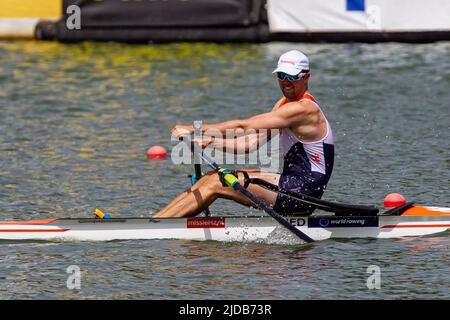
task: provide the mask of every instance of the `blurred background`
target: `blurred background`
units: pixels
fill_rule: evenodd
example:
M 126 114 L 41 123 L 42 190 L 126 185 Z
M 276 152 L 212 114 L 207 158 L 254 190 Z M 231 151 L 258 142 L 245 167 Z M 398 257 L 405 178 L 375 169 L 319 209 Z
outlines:
M 0 38 L 31 38 L 72 42 L 85 40 L 133 42 L 211 41 L 216 42 L 264 42 L 275 41 L 342 42 L 355 41 L 370 42 L 391 41 L 424 42 L 450 39 L 450 3 L 445 0 L 430 0 L 425 2 L 421 0 L 327 0 L 318 2 L 313 0 L 169 0 L 162 1 L 122 0 L 42 0 L 37 3 L 32 0 L 0 0 Z

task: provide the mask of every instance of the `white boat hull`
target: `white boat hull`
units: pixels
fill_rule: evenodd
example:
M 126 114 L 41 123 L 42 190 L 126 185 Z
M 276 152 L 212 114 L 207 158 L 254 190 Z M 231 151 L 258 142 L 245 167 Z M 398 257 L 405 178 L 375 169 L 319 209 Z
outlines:
M 173 239 L 196 240 L 210 240 L 232 242 L 254 242 L 265 241 L 277 233 L 282 232 L 289 233 L 272 218 L 267 216 L 238 217 L 221 217 L 171 218 L 165 219 L 139 218 L 117 219 L 52 219 L 22 222 L 0 222 L 0 240 L 53 240 L 76 241 L 102 241 L 144 239 Z M 422 236 L 446 232 L 450 227 L 450 215 L 443 214 L 434 216 L 391 216 L 357 217 L 316 216 L 306 217 L 287 217 L 288 221 L 314 240 L 323 240 L 333 238 L 398 238 L 414 236 Z

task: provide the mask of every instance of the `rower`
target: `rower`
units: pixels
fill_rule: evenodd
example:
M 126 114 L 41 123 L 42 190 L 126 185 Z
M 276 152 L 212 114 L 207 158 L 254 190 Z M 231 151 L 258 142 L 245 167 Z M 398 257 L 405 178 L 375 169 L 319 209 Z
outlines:
M 262 137 L 262 129 L 270 130 L 279 129 L 284 161 L 283 170 L 281 174 L 252 169 L 239 171 L 235 174 L 241 184 L 245 184 L 245 179 L 259 179 L 289 191 L 317 198 L 321 198 L 332 173 L 334 158 L 334 146 L 331 128 L 317 102 L 307 89 L 310 76 L 309 60 L 301 51 L 291 50 L 280 56 L 277 67 L 273 72 L 277 77 L 278 83 L 283 95 L 270 112 L 259 114 L 245 120 L 232 120 L 215 124 L 203 124 L 202 133 L 208 134 L 209 129 L 222 134 L 222 138 L 204 137 L 202 141 L 203 148 L 209 145 L 224 150 L 228 150 L 231 145 L 236 154 L 238 145 L 252 141 L 251 145 L 261 146 L 260 141 L 266 142 L 275 136 L 271 134 Z M 170 202 L 167 206 L 153 216 L 156 217 L 179 217 L 194 216 L 205 210 L 218 198 L 230 199 L 242 204 L 255 207 L 255 203 L 240 193 L 226 186 L 220 180 L 217 172 L 210 172 L 192 186 Z M 308 214 L 312 213 L 314 207 L 291 197 L 267 189 L 255 184 L 250 184 L 247 189 L 278 213 L 286 215 L 301 212 Z M 194 133 L 195 128 L 191 125 L 176 125 L 172 130 L 172 136 L 180 137 Z M 240 130 L 248 133 L 252 128 L 256 134 L 229 139 L 226 138 L 226 130 Z M 245 152 L 251 152 L 251 148 L 246 148 Z

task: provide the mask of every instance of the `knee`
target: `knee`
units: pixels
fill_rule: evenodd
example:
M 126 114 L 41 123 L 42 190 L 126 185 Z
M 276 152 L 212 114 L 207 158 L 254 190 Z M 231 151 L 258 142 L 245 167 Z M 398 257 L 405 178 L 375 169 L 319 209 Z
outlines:
M 214 176 L 218 177 L 218 173 L 214 171 L 209 171 L 211 172 L 207 172 L 204 176 L 206 179 L 206 177 L 210 177 Z
M 229 190 L 233 190 L 232 189 L 228 187 L 223 185 L 221 181 L 218 173 L 214 172 L 209 172 L 199 181 L 202 182 L 202 180 L 205 186 L 206 186 L 215 193 L 218 194 L 229 194 Z M 242 185 L 243 182 L 243 175 L 242 173 L 238 173 L 239 180 Z
M 201 186 L 209 188 L 214 190 L 215 192 L 221 185 L 221 181 L 220 183 L 219 175 L 215 172 L 207 172 L 198 182 L 199 186 Z
M 219 179 L 219 174 L 215 172 L 210 172 L 204 177 L 206 181 L 207 179 L 208 185 L 213 186 L 221 186 L 220 177 Z
M 227 186 L 224 186 L 221 181 L 219 174 L 215 172 L 211 172 L 204 176 L 209 188 L 215 193 L 219 195 L 226 194 L 228 194 L 232 189 Z

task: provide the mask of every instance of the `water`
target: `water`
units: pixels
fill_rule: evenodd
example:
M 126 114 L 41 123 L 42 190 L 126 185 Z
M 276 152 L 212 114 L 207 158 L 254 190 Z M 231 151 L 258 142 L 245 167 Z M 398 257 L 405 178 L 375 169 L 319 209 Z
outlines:
M 419 45 L 401 44 L 299 44 L 277 43 L 258 45 L 179 44 L 161 45 L 82 44 L 74 45 L 40 42 L 0 42 L 0 210 L 2 220 L 36 219 L 53 216 L 91 217 L 96 206 L 114 216 L 147 216 L 157 211 L 189 185 L 190 166 L 174 166 L 170 160 L 150 161 L 144 156 L 148 147 L 157 144 L 172 148 L 169 131 L 177 123 L 188 123 L 200 119 L 210 123 L 246 117 L 269 110 L 281 95 L 271 72 L 280 53 L 298 47 L 310 56 L 312 71 L 310 90 L 318 100 L 331 123 L 335 135 L 336 157 L 334 173 L 325 196 L 326 200 L 381 205 L 386 193 L 399 192 L 420 204 L 449 206 L 450 42 Z M 432 237 L 390 240 L 326 241 L 309 245 L 252 244 L 174 241 L 128 241 L 97 243 L 2 242 L 0 262 L 0 298 L 5 299 L 120 299 L 414 299 L 450 298 L 449 253 L 450 241 L 447 234 Z M 220 199 L 210 208 L 214 214 L 235 214 L 257 212 Z M 68 290 L 66 268 L 78 264 L 82 273 L 81 290 Z M 370 264 L 381 268 L 381 290 L 369 290 L 366 285 Z

